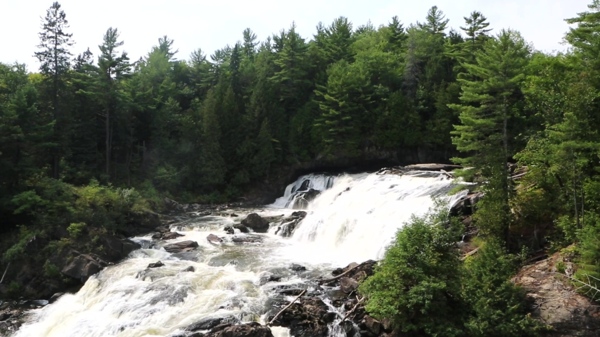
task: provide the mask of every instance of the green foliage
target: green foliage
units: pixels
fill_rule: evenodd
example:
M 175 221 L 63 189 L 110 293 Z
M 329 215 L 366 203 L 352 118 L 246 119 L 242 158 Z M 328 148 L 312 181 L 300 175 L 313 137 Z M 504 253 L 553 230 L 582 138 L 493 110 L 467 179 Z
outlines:
M 46 261 L 43 267 L 45 276 L 51 278 L 56 279 L 60 278 L 61 274 L 60 271 L 57 266 L 48 261 Z
M 87 224 L 83 222 L 78 222 L 80 223 L 72 223 L 67 227 L 67 231 L 69 234 L 71 238 L 75 239 L 77 238 L 86 230 Z
M 12 262 L 24 257 L 25 249 L 30 240 L 37 234 L 32 232 L 25 226 L 20 225 L 19 228 L 19 235 L 16 241 L 18 241 L 14 244 L 2 254 L 2 262 L 7 263 Z
M 423 218 L 414 218 L 398 231 L 395 242 L 389 247 L 383 260 L 376 270 L 375 274 L 364 282 L 358 290 L 367 297 L 366 310 L 376 318 L 390 318 L 394 325 L 402 331 L 408 333 L 423 334 L 429 336 L 461 336 L 461 323 L 462 302 L 460 292 L 460 262 L 455 243 L 458 238 L 455 225 L 451 223 L 443 211 Z
M 574 277 L 588 286 L 581 287 L 581 284 L 576 284 L 582 293 L 586 294 L 594 300 L 598 301 L 599 297 L 596 290 L 600 288 L 600 215 L 593 213 L 587 213 L 584 226 L 577 234 L 578 241 L 577 250 L 578 255 L 576 259 L 577 266 L 577 270 Z
M 463 295 L 470 312 L 465 324 L 468 336 L 478 337 L 505 336 L 536 336 L 544 327 L 528 315 L 525 293 L 514 285 L 510 280 L 517 268 L 515 257 L 509 255 L 498 240 L 488 240 L 479 250 L 477 254 L 465 263 L 463 279 Z

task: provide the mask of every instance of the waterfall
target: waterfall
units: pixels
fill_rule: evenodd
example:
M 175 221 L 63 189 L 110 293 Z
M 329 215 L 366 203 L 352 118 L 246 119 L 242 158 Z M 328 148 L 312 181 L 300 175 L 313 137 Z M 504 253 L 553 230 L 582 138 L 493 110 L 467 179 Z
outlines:
M 445 175 L 420 172 L 411 172 L 400 175 L 393 174 L 311 175 L 304 176 L 288 186 L 280 199 L 263 209 L 235 210 L 237 214 L 256 212 L 264 216 L 287 216 L 293 213 L 299 194 L 311 190 L 318 191 L 317 196 L 305 204 L 307 213 L 290 238 L 283 238 L 271 232 L 264 234 L 250 234 L 260 238 L 259 243 L 238 244 L 223 232 L 223 227 L 240 221 L 242 217 L 236 218 L 223 215 L 205 216 L 199 215 L 170 227 L 184 236 L 167 243 L 188 240 L 198 241 L 200 248 L 184 254 L 170 254 L 160 247 L 147 244 L 141 249 L 134 251 L 125 261 L 107 268 L 90 278 L 76 294 L 63 295 L 58 301 L 43 308 L 31 311 L 29 320 L 13 337 L 128 337 L 159 336 L 163 337 L 186 336 L 185 328 L 196 322 L 212 318 L 232 318 L 239 321 L 261 321 L 269 308 L 267 303 L 274 294 L 277 287 L 304 283 L 308 277 L 325 276 L 335 267 L 342 267 L 349 263 L 381 258 L 397 230 L 413 215 L 422 215 L 435 204 L 434 197 L 450 204 L 461 195 L 447 196 L 454 185 Z M 308 268 L 307 274 L 290 271 L 291 263 L 298 263 Z M 224 238 L 223 244 L 212 244 L 205 239 L 211 234 Z M 262 279 L 266 273 L 278 275 L 280 280 L 264 283 Z M 287 329 L 273 328 L 276 336 L 289 336 Z M 164 267 L 149 269 L 148 265 L 159 260 L 164 263 Z M 133 239 L 148 242 L 151 236 Z M 331 331 L 331 336 L 337 336 L 340 332 Z
M 388 244 L 393 240 L 395 232 L 413 216 L 423 215 L 435 205 L 436 199 L 448 207 L 465 194 L 461 193 L 451 196 L 447 195 L 456 185 L 442 173 L 422 172 L 409 172 L 401 175 L 391 174 L 366 174 L 344 175 L 335 178 L 331 187 L 326 189 L 309 204 L 307 215 L 291 238 L 294 243 L 289 254 L 307 262 L 327 262 L 339 265 L 371 259 L 381 259 Z M 311 177 L 302 177 L 291 186 Z

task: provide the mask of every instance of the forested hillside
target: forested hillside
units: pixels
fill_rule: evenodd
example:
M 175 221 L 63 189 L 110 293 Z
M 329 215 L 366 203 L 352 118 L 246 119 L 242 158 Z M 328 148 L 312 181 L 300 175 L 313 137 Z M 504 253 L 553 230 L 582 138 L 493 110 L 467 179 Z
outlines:
M 472 169 L 463 171 L 465 178 L 481 182 L 485 197 L 474 219 L 482 235 L 499 239 L 502 246 L 515 251 L 524 247 L 533 250 L 549 244 L 557 249 L 574 242 L 580 243 L 581 273 L 600 277 L 600 172 L 600 57 L 600 1 L 593 0 L 589 11 L 566 20 L 573 25 L 565 38 L 571 47 L 568 52 L 551 55 L 536 51 L 516 30 L 491 30 L 485 15 L 479 12 L 465 13 L 464 22 L 449 23 L 441 9 L 433 6 L 418 23 L 405 23 L 393 16 L 386 25 L 356 24 L 341 16 L 329 24 L 319 24 L 313 36 L 299 36 L 294 25 L 260 42 L 250 28 L 240 32 L 240 41 L 207 55 L 200 48 L 189 56 L 177 54 L 176 42 L 163 35 L 142 59 L 130 60 L 116 26 L 99 33 L 99 46 L 73 56 L 70 48 L 77 39 L 60 4 L 55 2 L 43 17 L 39 45 L 31 47 L 41 65 L 39 69 L 28 69 L 22 64 L 0 64 L 0 205 L 1 231 L 27 233 L 32 224 L 68 226 L 73 223 L 102 224 L 97 218 L 78 216 L 84 207 L 106 208 L 107 214 L 122 206 L 143 208 L 139 193 L 150 200 L 165 195 L 195 201 L 226 201 L 242 195 L 249 186 L 266 180 L 278 170 L 313 161 L 384 158 L 405 163 L 434 159 L 459 163 Z

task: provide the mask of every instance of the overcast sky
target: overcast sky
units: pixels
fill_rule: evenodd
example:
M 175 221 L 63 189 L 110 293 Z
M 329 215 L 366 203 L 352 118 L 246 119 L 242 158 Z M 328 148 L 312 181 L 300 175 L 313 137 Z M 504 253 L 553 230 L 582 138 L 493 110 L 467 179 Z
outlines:
M 503 28 L 517 29 L 536 49 L 550 52 L 567 48 L 561 42 L 568 27 L 564 20 L 586 10 L 591 0 L 359 0 L 304 0 L 298 1 L 264 0 L 209 1 L 199 0 L 102 0 L 98 1 L 62 0 L 60 3 L 67 16 L 75 44 L 72 48 L 74 56 L 89 48 L 96 56 L 104 33 L 110 27 L 118 28 L 125 43 L 123 47 L 133 61 L 147 54 L 161 36 L 165 35 L 174 40 L 178 59 L 188 59 L 191 52 L 200 48 L 208 54 L 228 44 L 232 45 L 242 38 L 242 31 L 246 28 L 251 28 L 262 42 L 268 36 L 290 27 L 293 21 L 302 37 L 310 39 L 315 32 L 315 26 L 320 22 L 329 25 L 336 17 L 345 16 L 357 27 L 371 21 L 374 26 L 385 24 L 396 14 L 406 26 L 417 21 L 423 21 L 429 8 L 436 4 L 450 20 L 449 26 L 457 29 L 464 24 L 463 18 L 475 10 L 482 12 L 488 19 L 495 32 Z M 33 55 L 39 42 L 38 34 L 42 19 L 53 0 L 3 0 L 0 16 L 0 30 L 3 36 L 0 52 L 0 63 L 27 63 L 29 71 L 36 71 L 39 65 Z

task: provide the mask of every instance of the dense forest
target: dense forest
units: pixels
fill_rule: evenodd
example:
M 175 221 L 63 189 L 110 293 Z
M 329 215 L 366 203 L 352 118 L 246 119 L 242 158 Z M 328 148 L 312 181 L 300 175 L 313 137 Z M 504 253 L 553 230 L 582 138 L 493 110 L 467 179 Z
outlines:
M 77 33 L 70 33 L 66 14 L 55 1 L 43 18 L 36 54 L 41 68 L 28 70 L 23 64 L 0 64 L 0 232 L 13 234 L 21 240 L 2 255 L 5 263 L 17 258 L 25 240 L 50 224 L 75 231 L 83 226 L 104 226 L 112 230 L 121 210 L 153 208 L 162 195 L 191 201 L 216 202 L 236 199 L 255 183 L 267 181 L 276 171 L 315 161 L 358 160 L 386 158 L 401 162 L 418 162 L 432 158 L 461 164 L 463 178 L 479 183 L 484 195 L 473 220 L 490 248 L 480 258 L 500 261 L 499 276 L 491 281 L 482 278 L 467 284 L 473 291 L 504 282 L 510 275 L 508 252 L 534 251 L 541 248 L 559 250 L 574 244 L 579 268 L 574 277 L 588 281 L 600 278 L 600 47 L 600 0 L 593 0 L 588 11 L 566 20 L 573 26 L 565 36 L 570 51 L 553 55 L 537 51 L 515 30 L 492 31 L 484 14 L 475 11 L 467 15 L 457 29 L 452 29 L 440 8 L 432 7 L 420 22 L 405 24 L 393 16 L 385 26 L 355 25 L 341 16 L 328 25 L 319 24 L 313 37 L 300 37 L 294 25 L 260 42 L 250 28 L 242 32 L 240 41 L 207 55 L 199 48 L 185 60 L 179 59 L 173 39 L 161 36 L 145 57 L 131 61 L 117 28 L 108 28 L 98 46 L 74 57 L 70 51 Z M 425 335 L 458 335 L 452 321 L 446 333 L 408 316 L 399 315 L 398 321 Z M 491 307 L 479 302 L 471 304 L 492 316 L 515 301 L 514 294 L 502 287 L 490 288 L 511 299 Z M 482 335 L 494 335 L 477 320 L 468 322 Z M 476 259 L 471 265 L 473 275 L 487 267 Z M 372 303 L 372 310 L 384 316 L 391 313 Z M 427 233 L 421 235 L 444 238 L 443 233 Z M 519 321 L 523 328 L 530 328 L 527 322 Z M 451 294 L 453 289 L 436 289 Z

